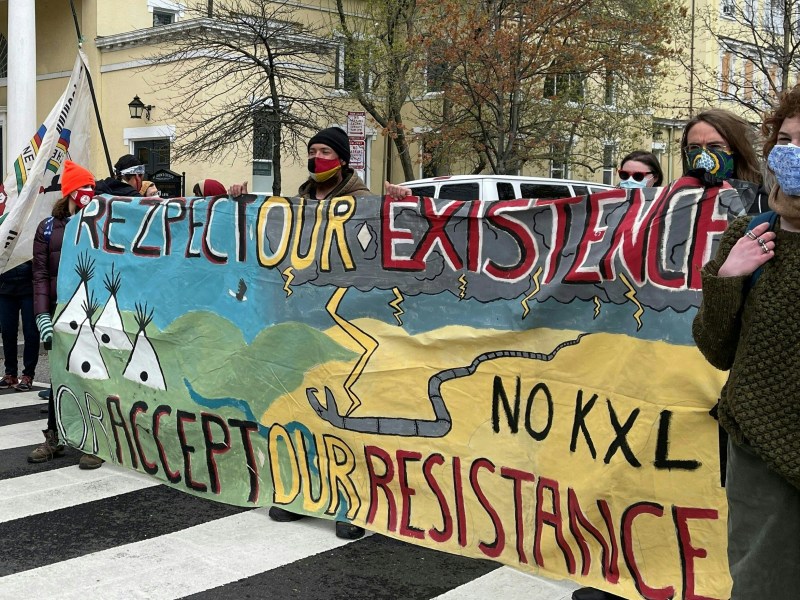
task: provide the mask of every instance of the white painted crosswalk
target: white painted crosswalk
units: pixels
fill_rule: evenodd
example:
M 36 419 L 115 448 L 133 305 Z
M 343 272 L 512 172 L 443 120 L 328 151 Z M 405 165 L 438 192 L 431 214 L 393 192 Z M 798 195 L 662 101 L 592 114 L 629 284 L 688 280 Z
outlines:
M 538 578 L 486 561 L 474 560 L 416 547 L 374 533 L 351 543 L 337 538 L 329 521 L 307 519 L 292 523 L 277 523 L 268 518 L 266 508 L 248 510 L 207 501 L 163 486 L 148 476 L 108 464 L 92 472 L 77 469 L 78 453 L 70 450 L 65 457 L 39 465 L 29 465 L 24 457 L 40 440 L 45 423 L 39 410 L 43 404 L 35 392 L 0 394 L 0 600 L 55 598 L 74 600 L 97 599 L 264 598 L 332 599 L 367 598 L 466 600 L 480 598 L 540 600 L 569 600 L 576 585 Z

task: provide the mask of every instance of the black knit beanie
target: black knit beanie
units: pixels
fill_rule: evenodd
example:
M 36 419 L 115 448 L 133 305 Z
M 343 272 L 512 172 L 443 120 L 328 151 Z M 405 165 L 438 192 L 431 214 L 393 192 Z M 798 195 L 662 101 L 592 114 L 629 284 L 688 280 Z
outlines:
M 349 139 L 346 132 L 339 127 L 330 127 L 320 131 L 311 138 L 308 143 L 308 150 L 314 143 L 319 143 L 327 145 L 335 151 L 338 157 L 348 163 L 350 159 L 350 152 Z

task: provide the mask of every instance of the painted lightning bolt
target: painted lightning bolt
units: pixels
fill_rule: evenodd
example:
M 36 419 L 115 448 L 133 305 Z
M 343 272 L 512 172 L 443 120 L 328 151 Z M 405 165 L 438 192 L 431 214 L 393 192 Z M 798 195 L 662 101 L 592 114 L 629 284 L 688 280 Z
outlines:
M 541 289 L 539 279 L 543 271 L 542 266 L 532 275 L 531 280 L 534 286 L 532 290 L 521 302 L 523 309 L 523 314 L 522 319 L 526 318 L 530 311 L 528 301 L 536 295 Z
M 466 294 L 467 282 L 467 281 L 464 274 L 462 274 L 459 278 L 458 280 L 461 285 L 459 287 L 459 293 L 460 291 L 459 298 L 460 300 L 464 298 Z
M 394 316 L 398 323 L 398 325 L 402 326 L 403 322 L 401 318 L 405 311 L 401 308 L 400 304 L 404 301 L 404 297 L 400 291 L 396 286 L 392 291 L 393 291 L 395 298 L 393 301 L 389 302 L 389 307 L 390 305 L 395 311 Z
M 600 300 L 598 296 L 594 296 L 593 301 L 595 306 L 594 313 L 594 317 L 595 319 L 599 316 L 601 308 L 601 304 Z
M 351 401 L 351 407 L 346 412 L 346 416 L 350 414 L 361 405 L 361 401 L 352 389 L 362 373 L 379 344 L 376 340 L 352 323 L 348 321 L 338 314 L 338 308 L 348 288 L 338 288 L 333 294 L 326 305 L 326 310 L 341 329 L 349 336 L 363 349 L 363 353 L 343 384 L 344 389 Z
M 629 291 L 623 295 L 630 300 L 638 307 L 637 311 L 633 315 L 633 316 L 637 323 L 637 332 L 642 326 L 642 322 L 640 317 L 643 315 L 644 311 L 643 307 L 636 297 L 636 292 L 629 282 L 625 275 L 622 274 L 618 275 Z
M 290 288 L 291 283 L 294 279 L 293 268 L 288 266 L 281 274 L 286 278 L 284 287 L 283 288 L 286 293 L 287 293 L 287 297 L 291 296 L 293 292 Z

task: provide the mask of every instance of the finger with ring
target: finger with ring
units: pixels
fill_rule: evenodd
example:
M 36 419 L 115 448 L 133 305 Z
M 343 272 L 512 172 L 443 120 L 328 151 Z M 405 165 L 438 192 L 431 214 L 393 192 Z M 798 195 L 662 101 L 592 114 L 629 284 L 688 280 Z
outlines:
M 766 244 L 762 241 L 759 242 L 763 253 L 769 253 L 770 251 Z
M 747 231 L 746 234 L 747 237 L 753 240 L 757 240 L 757 236 L 751 231 Z
M 765 240 L 763 238 L 759 237 L 758 237 L 756 241 L 761 245 L 763 246 L 765 244 Z

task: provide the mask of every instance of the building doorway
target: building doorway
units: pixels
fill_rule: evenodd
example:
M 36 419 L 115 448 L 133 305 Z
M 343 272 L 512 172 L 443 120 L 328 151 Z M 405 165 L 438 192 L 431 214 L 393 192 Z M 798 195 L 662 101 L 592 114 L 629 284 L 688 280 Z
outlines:
M 167 137 L 163 139 L 157 139 L 137 141 L 133 141 L 133 155 L 145 165 L 146 171 L 144 179 L 150 180 L 153 174 L 161 170 L 170 168 L 170 141 Z

